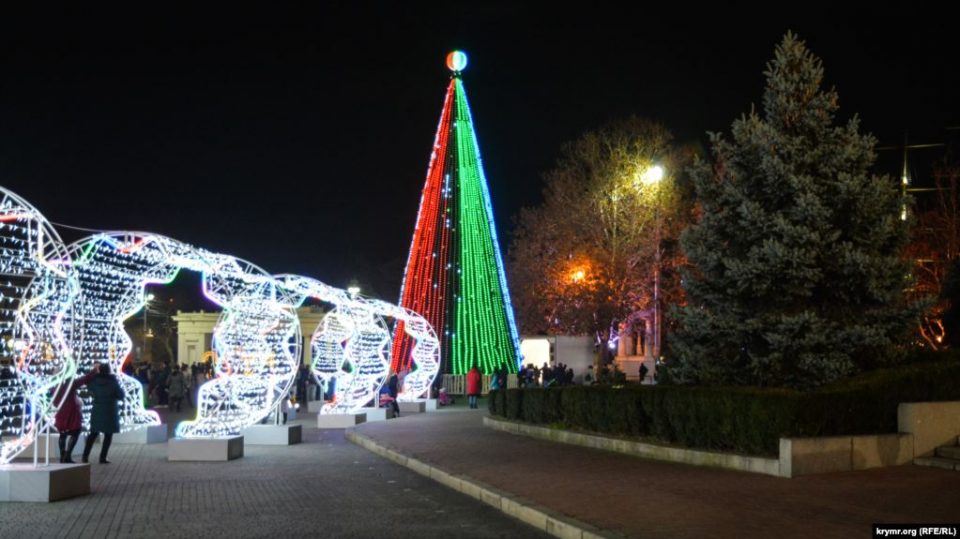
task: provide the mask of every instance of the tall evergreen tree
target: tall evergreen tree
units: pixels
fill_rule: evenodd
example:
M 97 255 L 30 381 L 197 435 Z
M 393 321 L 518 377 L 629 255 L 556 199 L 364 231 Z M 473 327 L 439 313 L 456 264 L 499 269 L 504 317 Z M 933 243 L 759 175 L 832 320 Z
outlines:
M 703 215 L 686 231 L 681 241 L 692 267 L 683 278 L 689 303 L 677 311 L 680 326 L 673 338 L 668 373 L 677 381 L 710 384 L 739 384 L 808 388 L 900 359 L 909 331 L 916 325 L 919 308 L 905 305 L 902 292 L 909 284 L 909 264 L 899 256 L 907 238 L 907 223 L 901 219 L 902 199 L 891 179 L 871 174 L 876 140 L 870 134 L 861 134 L 856 116 L 844 125 L 837 123 L 838 97 L 835 89 L 822 90 L 823 66 L 798 38 L 788 32 L 767 67 L 762 116 L 754 110 L 732 123 L 732 141 L 719 134 L 710 134 L 714 162 L 697 161 L 690 170 Z

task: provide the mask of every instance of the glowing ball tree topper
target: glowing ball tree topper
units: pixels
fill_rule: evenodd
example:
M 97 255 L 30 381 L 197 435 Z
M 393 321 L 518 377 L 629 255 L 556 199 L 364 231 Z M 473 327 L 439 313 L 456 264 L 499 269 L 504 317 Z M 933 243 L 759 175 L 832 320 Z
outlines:
M 446 64 L 449 69 L 455 73 L 458 73 L 464 70 L 467 64 L 467 55 L 461 51 L 456 50 L 448 53 L 446 60 Z

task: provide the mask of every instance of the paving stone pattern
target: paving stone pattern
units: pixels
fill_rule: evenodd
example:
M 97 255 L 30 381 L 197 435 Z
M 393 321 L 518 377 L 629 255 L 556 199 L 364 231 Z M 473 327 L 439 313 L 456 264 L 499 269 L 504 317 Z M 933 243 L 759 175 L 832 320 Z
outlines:
M 713 537 L 781 539 L 797 537 L 839 538 L 871 537 L 871 524 L 912 522 L 953 523 L 960 521 L 960 482 L 956 472 L 911 465 L 786 479 L 755 474 L 643 459 L 625 455 L 552 442 L 483 428 L 483 410 L 416 415 L 400 420 L 356 426 L 356 431 L 381 445 L 451 474 L 467 477 L 607 531 L 631 537 L 654 538 L 690 538 Z
M 246 446 L 244 459 L 219 463 L 183 463 L 166 461 L 166 444 L 113 446 L 109 465 L 92 464 L 93 495 L 50 504 L 0 503 L 0 538 L 213 537 L 231 538 L 262 537 L 344 537 L 348 538 L 425 537 L 547 537 L 540 532 L 485 505 L 345 441 L 342 431 L 304 429 L 304 443 L 290 447 Z M 309 414 L 302 422 L 308 426 L 315 416 Z

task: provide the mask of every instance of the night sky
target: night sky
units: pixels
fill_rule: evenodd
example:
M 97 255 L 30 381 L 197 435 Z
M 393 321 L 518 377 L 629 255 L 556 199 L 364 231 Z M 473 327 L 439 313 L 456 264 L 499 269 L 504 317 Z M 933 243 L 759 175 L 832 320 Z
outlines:
M 147 230 L 252 261 L 269 271 L 308 274 L 340 287 L 356 277 L 368 291 L 395 302 L 448 77 L 443 58 L 453 47 L 467 51 L 470 63 L 464 74 L 501 235 L 506 243 L 517 210 L 540 201 L 541 174 L 555 162 L 563 142 L 614 118 L 634 113 L 663 122 L 681 143 L 704 145 L 706 131 L 728 131 L 731 121 L 760 101 L 764 66 L 784 33 L 791 28 L 825 61 L 828 82 L 840 91 L 842 117 L 859 112 L 865 128 L 886 144 L 899 144 L 908 130 L 911 142 L 943 142 L 959 122 L 956 24 L 937 10 L 890 9 L 882 14 L 843 14 L 810 6 L 807 11 L 763 19 L 757 11 L 698 11 L 693 4 L 678 5 L 673 13 L 582 5 L 570 11 L 504 2 L 441 4 L 444 8 L 329 2 L 323 6 L 285 11 L 58 12 L 53 8 L 38 15 L 2 14 L 0 22 L 0 184 L 26 198 L 54 222 L 89 228 Z M 65 240 L 77 239 L 83 233 L 62 229 Z

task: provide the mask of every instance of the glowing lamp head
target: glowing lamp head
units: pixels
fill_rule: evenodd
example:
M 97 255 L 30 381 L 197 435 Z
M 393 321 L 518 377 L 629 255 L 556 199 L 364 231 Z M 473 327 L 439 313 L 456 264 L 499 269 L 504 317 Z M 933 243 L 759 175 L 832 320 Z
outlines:
M 452 51 L 447 55 L 446 62 L 448 68 L 455 73 L 458 73 L 464 70 L 467 64 L 467 55 L 461 51 Z
M 664 173 L 663 169 L 660 165 L 656 165 L 649 168 L 642 174 L 641 179 L 642 183 L 649 185 L 654 184 L 662 180 Z

